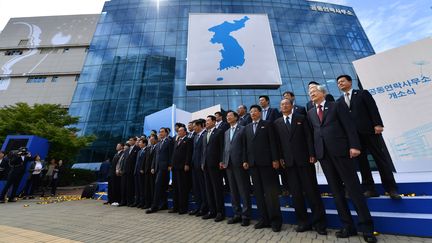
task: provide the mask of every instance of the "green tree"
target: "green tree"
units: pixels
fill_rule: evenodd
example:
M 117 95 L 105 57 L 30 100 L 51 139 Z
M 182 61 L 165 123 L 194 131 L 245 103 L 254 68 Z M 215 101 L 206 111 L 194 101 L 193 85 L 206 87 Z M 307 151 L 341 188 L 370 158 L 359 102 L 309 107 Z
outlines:
M 61 159 L 64 161 L 72 161 L 75 157 L 80 149 L 85 147 L 95 140 L 96 136 L 77 136 L 78 129 L 71 126 L 77 123 L 80 118 L 70 116 L 67 111 L 59 105 L 51 104 L 37 104 L 30 106 L 25 103 L 17 103 L 17 104 L 0 108 L 0 143 L 3 143 L 7 135 L 36 135 L 48 139 L 50 145 L 48 157 L 52 158 Z

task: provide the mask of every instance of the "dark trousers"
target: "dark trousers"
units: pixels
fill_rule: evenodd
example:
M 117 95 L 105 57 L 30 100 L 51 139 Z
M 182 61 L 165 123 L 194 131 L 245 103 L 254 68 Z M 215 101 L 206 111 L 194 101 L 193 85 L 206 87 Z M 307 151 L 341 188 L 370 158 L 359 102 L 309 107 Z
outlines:
M 145 202 L 144 201 L 144 175 L 140 173 L 134 175 L 134 185 L 135 193 L 134 191 L 135 199 L 134 204 L 138 205 L 143 206 Z
M 58 186 L 59 179 L 57 178 L 54 179 L 54 177 L 51 181 L 51 195 L 56 195 L 56 191 Z
M 205 184 L 204 173 L 202 169 L 200 168 L 197 169 L 195 168 L 192 169 L 193 190 L 195 200 L 197 207 L 198 210 L 203 213 L 207 213 L 208 211 L 208 206 L 206 193 Z
M 277 171 L 271 167 L 260 166 L 250 168 L 253 183 L 253 187 L 254 193 L 257 203 L 258 210 L 260 215 L 260 220 L 265 224 L 269 224 L 279 226 L 282 224 L 282 217 L 280 208 L 280 204 L 278 196 L 279 192 L 279 183 Z
M 128 205 L 128 201 L 126 200 L 128 199 L 127 192 L 127 181 L 128 179 L 126 174 L 123 174 L 121 177 L 121 200 L 120 204 L 123 205 Z
M 328 183 L 333 194 L 338 214 L 342 222 L 343 227 L 354 229 L 355 227 L 345 195 L 345 190 L 346 190 L 356 210 L 359 220 L 359 230 L 366 233 L 372 233 L 374 228 L 372 219 L 365 199 L 363 195 L 359 180 L 355 168 L 355 161 L 346 157 L 335 157 L 330 155 L 326 149 L 324 158 L 319 160 Z
M 174 210 L 178 210 L 180 212 L 187 212 L 188 208 L 188 195 L 187 176 L 185 171 L 181 169 L 177 169 L 172 171 L 173 175 L 173 208 Z
M 26 184 L 24 191 L 24 195 L 26 195 L 33 196 L 35 192 L 39 187 L 41 179 L 41 175 L 39 174 L 34 174 L 36 175 L 31 174 L 29 179 Z
M 12 191 L 10 195 L 11 195 L 10 199 L 12 199 L 16 197 L 16 194 L 21 180 L 23 175 L 24 175 L 24 169 L 20 168 L 15 168 L 10 171 L 10 172 L 6 183 L 0 195 L 0 200 L 4 200 L 6 195 L 6 194 L 10 188 L 11 187 L 12 187 Z
M 121 199 L 121 177 L 122 176 L 112 175 L 108 178 L 108 201 L 109 203 L 113 203 L 115 202 L 120 203 Z
M 308 226 L 309 222 L 307 212 L 305 197 L 306 196 L 312 212 L 312 223 L 311 225 L 318 229 L 325 229 L 327 226 L 324 207 L 318 187 L 316 176 L 315 166 L 311 164 L 307 166 L 300 166 L 294 165 L 285 169 L 289 190 L 292 195 L 294 207 L 298 225 Z
M 371 154 L 374 159 L 378 169 L 384 189 L 388 192 L 393 191 L 397 191 L 397 187 L 392 170 L 393 166 L 385 154 L 384 141 L 382 135 L 370 134 L 359 134 L 362 149 L 361 153 L 358 158 L 359 167 L 362 179 L 362 184 L 364 189 L 373 191 L 375 190 L 374 181 L 372 175 L 371 170 L 367 156 L 367 150 Z
M 150 208 L 152 204 L 153 200 L 155 183 L 155 179 L 154 175 L 150 173 L 146 173 L 144 176 L 144 194 L 145 208 Z
M 240 217 L 244 219 L 251 219 L 251 207 L 250 186 L 251 188 L 250 181 L 250 177 L 247 171 L 240 167 L 234 167 L 229 165 L 226 171 L 227 176 L 229 184 L 231 196 L 231 200 L 235 217 Z M 241 204 L 240 198 L 243 203 L 243 208 Z
M 168 174 L 168 170 L 159 170 L 156 174 L 155 186 L 155 190 L 153 198 L 153 202 L 151 208 L 157 210 L 158 210 L 167 206 L 167 197 L 168 181 L 169 179 Z
M 220 214 L 225 215 L 224 205 L 223 178 L 222 171 L 217 167 L 207 167 L 204 171 L 204 176 L 205 180 L 206 190 L 207 201 L 209 206 L 209 210 L 211 214 Z

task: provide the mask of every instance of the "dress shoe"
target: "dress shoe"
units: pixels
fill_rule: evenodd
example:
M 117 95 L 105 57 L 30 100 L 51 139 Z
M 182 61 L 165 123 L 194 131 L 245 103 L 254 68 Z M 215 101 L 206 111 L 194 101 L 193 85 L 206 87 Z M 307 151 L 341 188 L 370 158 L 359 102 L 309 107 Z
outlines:
M 207 213 L 199 211 L 198 214 L 197 212 L 195 216 L 197 217 L 201 217 L 207 214 Z
M 179 215 L 183 215 L 188 213 L 187 210 L 183 210 L 185 211 L 179 211 L 178 213 Z
M 346 228 L 342 228 L 342 229 L 336 232 L 335 234 L 337 238 L 348 238 L 348 237 L 357 235 L 357 231 L 354 229 Z
M 312 229 L 312 227 L 308 225 L 298 225 L 295 230 L 297 232 L 304 232 L 308 231 Z
M 363 193 L 365 195 L 363 196 L 367 198 L 374 197 L 379 197 L 379 194 L 374 190 L 368 190 Z
M 365 242 L 371 243 L 375 243 L 377 242 L 377 238 L 371 233 L 364 233 L 363 236 L 363 240 L 364 238 Z
M 10 199 L 9 198 L 8 202 L 16 202 L 18 201 L 14 198 Z
M 225 218 L 225 216 L 219 213 L 218 213 L 214 220 L 216 222 L 220 222 L 224 220 Z
M 316 228 L 315 231 L 320 235 L 327 235 L 327 230 L 324 228 Z
M 157 212 L 158 210 L 150 208 L 151 209 L 146 210 L 146 214 L 149 214 Z
M 248 219 L 243 219 L 241 225 L 242 226 L 244 226 L 245 227 L 250 225 L 250 220 Z
M 273 232 L 280 232 L 281 230 L 281 224 L 272 224 L 272 228 L 271 226 Z
M 112 203 L 109 202 L 104 202 L 103 205 L 108 205 Z
M 233 224 L 241 222 L 243 220 L 239 217 L 234 217 L 230 219 L 229 219 L 227 223 L 228 224 Z
M 178 210 L 174 209 L 171 209 L 167 212 L 170 213 L 178 213 Z
M 195 215 L 200 211 L 196 209 L 197 210 L 191 210 L 189 213 L 189 215 Z
M 207 214 L 203 216 L 202 215 L 202 219 L 206 219 L 204 220 L 214 218 L 216 217 L 216 214 L 209 213 Z
M 254 228 L 257 229 L 268 228 L 270 225 L 269 224 L 262 221 L 259 221 L 258 223 L 254 225 Z
M 396 191 L 393 191 L 389 192 L 389 194 L 390 198 L 394 200 L 398 200 L 402 199 L 402 198 L 398 192 Z
M 136 207 L 138 205 L 134 203 L 126 205 L 129 207 Z
M 126 206 L 126 204 L 122 203 L 117 206 L 120 207 Z

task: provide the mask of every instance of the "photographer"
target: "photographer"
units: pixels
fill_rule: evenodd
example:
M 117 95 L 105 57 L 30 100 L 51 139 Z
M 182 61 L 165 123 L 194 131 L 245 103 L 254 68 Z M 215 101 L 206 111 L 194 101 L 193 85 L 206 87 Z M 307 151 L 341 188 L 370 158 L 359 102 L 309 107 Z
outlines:
M 11 202 L 16 202 L 16 193 L 20 183 L 21 179 L 24 174 L 27 163 L 32 160 L 30 154 L 25 147 L 21 147 L 15 155 L 15 153 L 11 153 L 9 165 L 10 167 L 10 171 L 7 180 L 7 182 L 0 195 L 0 203 L 4 203 L 6 194 L 12 185 L 12 191 L 11 196 L 8 201 Z

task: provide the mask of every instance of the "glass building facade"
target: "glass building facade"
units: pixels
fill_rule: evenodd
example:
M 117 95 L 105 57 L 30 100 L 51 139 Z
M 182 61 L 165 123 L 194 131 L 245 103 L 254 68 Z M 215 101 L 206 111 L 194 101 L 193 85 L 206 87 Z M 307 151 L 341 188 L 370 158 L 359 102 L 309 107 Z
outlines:
M 175 104 L 178 108 L 193 112 L 220 103 L 223 109 L 236 109 L 239 104 L 251 105 L 257 103 L 258 95 L 269 95 L 273 106 L 277 105 L 284 91 L 293 91 L 296 95 L 296 103 L 303 105 L 308 101 L 307 84 L 312 80 L 326 85 L 331 94 L 339 96 L 335 77 L 341 74 L 350 74 L 354 79 L 354 88 L 358 85 L 352 61 L 374 54 L 374 51 L 352 8 L 338 5 L 302 0 L 252 0 L 248 1 L 232 0 L 113 0 L 106 2 L 89 50 L 70 108 L 70 114 L 81 118 L 78 126 L 81 130 L 81 134 L 95 134 L 98 138 L 92 146 L 82 151 L 79 160 L 94 161 L 103 159 L 112 152 L 116 143 L 125 140 L 129 135 L 141 135 L 145 116 Z M 268 15 L 283 85 L 276 89 L 218 89 L 188 90 L 185 83 L 188 27 L 189 13 L 263 13 Z

